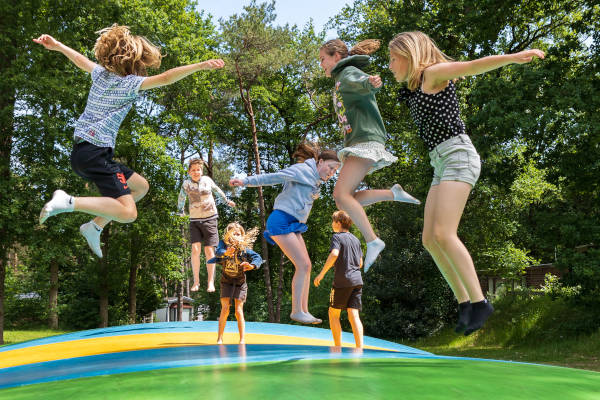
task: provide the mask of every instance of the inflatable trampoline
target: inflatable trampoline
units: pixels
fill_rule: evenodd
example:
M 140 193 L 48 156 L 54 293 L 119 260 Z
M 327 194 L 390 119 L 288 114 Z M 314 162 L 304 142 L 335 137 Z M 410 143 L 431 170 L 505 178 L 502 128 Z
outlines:
M 600 374 L 595 372 L 532 364 L 439 356 L 421 350 L 365 336 L 365 349 L 359 352 L 353 348 L 354 338 L 349 332 L 342 335 L 343 348 L 333 347 L 330 330 L 302 326 L 247 322 L 246 327 L 246 345 L 238 345 L 237 324 L 230 322 L 226 328 L 223 345 L 216 345 L 217 321 L 161 323 L 122 326 L 78 332 L 0 347 L 0 399 L 212 399 L 515 399 L 600 399 Z

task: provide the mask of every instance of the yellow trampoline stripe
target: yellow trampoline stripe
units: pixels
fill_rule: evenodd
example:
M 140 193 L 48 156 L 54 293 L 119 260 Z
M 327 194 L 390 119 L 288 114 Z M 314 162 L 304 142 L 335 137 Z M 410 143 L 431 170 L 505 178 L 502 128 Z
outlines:
M 19 349 L 0 352 L 0 368 L 12 367 L 34 363 L 58 360 L 102 354 L 169 347 L 208 345 L 215 345 L 217 335 L 216 332 L 175 332 L 171 333 L 162 333 L 127 335 L 112 336 L 77 340 L 34 346 Z M 308 345 L 317 346 L 333 346 L 332 340 L 275 335 L 246 333 L 246 344 Z M 224 333 L 224 344 L 237 344 L 240 336 L 236 333 Z M 395 350 L 372 346 L 365 346 L 366 349 L 393 351 Z M 343 343 L 342 347 L 354 347 L 354 343 Z

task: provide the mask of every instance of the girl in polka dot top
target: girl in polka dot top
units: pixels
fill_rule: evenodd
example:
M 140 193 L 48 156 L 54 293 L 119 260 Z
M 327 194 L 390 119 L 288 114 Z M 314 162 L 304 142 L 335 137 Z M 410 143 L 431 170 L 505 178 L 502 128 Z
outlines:
M 513 63 L 528 63 L 535 57 L 544 58 L 544 53 L 536 49 L 528 50 L 513 54 L 490 56 L 468 62 L 455 62 L 446 57 L 426 34 L 419 32 L 404 32 L 395 36 L 389 43 L 390 55 L 389 67 L 398 82 L 407 82 L 407 88 L 401 90 L 400 99 L 406 102 L 420 135 L 427 145 L 434 172 L 433 181 L 426 200 L 424 218 L 423 243 L 450 286 L 459 303 L 459 319 L 456 328 L 457 333 L 463 332 L 467 335 L 481 328 L 493 311 L 493 307 L 484 298 L 470 254 L 457 235 L 457 229 L 468 197 L 480 174 L 480 158 L 465 130 L 464 124 L 460 117 L 454 80 L 459 77 L 480 74 Z

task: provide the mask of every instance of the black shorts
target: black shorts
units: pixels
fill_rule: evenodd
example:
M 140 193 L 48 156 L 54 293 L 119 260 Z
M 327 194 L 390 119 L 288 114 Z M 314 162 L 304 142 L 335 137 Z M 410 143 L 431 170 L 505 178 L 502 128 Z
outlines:
M 242 285 L 238 285 L 227 283 L 220 281 L 220 298 L 232 298 L 240 300 L 245 302 L 247 297 L 248 287 L 247 283 L 245 281 Z
M 190 221 L 190 239 L 191 243 L 196 243 L 200 242 L 205 246 L 217 246 L 219 242 L 217 218 L 203 221 Z
M 332 288 L 330 295 L 330 307 L 337 309 L 344 309 L 351 308 L 359 310 L 362 310 L 362 304 L 361 300 L 362 292 L 362 285 L 350 287 L 342 288 Z
M 110 147 L 100 147 L 85 141 L 80 143 L 75 143 L 70 157 L 73 170 L 80 176 L 95 183 L 102 196 L 116 198 L 132 193 L 126 182 L 134 173 L 134 171 L 122 164 L 116 162 L 112 160 L 114 150 Z

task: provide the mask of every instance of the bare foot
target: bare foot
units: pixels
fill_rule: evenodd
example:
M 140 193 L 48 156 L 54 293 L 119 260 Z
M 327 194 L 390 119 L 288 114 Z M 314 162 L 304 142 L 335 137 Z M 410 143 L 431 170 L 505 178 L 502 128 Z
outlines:
M 213 281 L 208 283 L 207 292 L 215 292 L 215 289 Z
M 223 342 L 223 341 L 221 338 L 217 340 L 217 344 L 222 344 Z
M 194 283 L 194 284 L 190 289 L 190 291 L 195 292 L 199 290 L 199 285 L 198 283 Z

